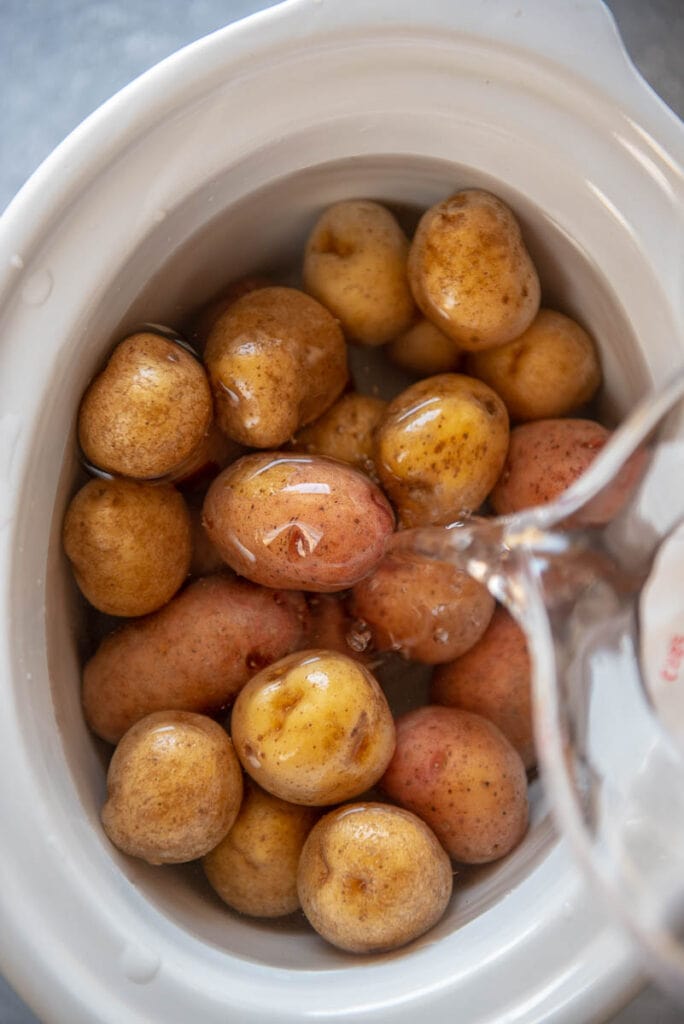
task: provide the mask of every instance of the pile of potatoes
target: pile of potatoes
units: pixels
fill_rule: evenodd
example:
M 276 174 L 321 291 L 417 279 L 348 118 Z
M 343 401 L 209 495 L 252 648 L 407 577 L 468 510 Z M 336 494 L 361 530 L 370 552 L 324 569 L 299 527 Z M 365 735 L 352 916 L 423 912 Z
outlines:
M 66 512 L 62 538 L 77 584 L 96 614 L 124 618 L 95 648 L 83 668 L 83 709 L 92 732 L 113 746 L 101 823 L 119 850 L 157 865 L 201 859 L 209 883 L 228 906 L 243 914 L 272 918 L 302 910 L 318 934 L 342 949 L 360 953 L 396 948 L 438 922 L 452 895 L 454 864 L 484 864 L 504 856 L 520 842 L 528 826 L 527 774 L 535 765 L 530 702 L 530 665 L 523 632 L 483 587 L 457 568 L 391 546 L 395 531 L 514 511 L 553 499 L 587 467 L 609 434 L 590 419 L 567 418 L 591 400 L 602 380 L 596 347 L 584 328 L 559 311 L 540 308 L 540 282 L 514 215 L 498 197 L 466 188 L 426 211 L 411 242 L 389 209 L 364 199 L 341 202 L 322 213 L 305 245 L 300 290 L 257 277 L 234 282 L 183 325 L 184 338 L 148 327 L 121 341 L 86 391 L 78 413 L 78 442 L 92 478 L 75 494 Z M 353 389 L 347 365 L 348 345 L 379 346 L 407 375 L 407 387 L 388 402 Z M 396 717 L 383 690 L 383 673 L 397 657 L 435 667 L 429 703 Z

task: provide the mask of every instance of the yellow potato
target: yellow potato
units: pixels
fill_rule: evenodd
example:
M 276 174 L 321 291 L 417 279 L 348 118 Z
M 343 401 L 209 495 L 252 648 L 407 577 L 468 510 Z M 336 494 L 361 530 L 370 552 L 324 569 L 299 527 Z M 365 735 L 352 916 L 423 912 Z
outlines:
M 265 586 L 325 592 L 345 590 L 364 576 L 380 559 L 395 523 L 391 507 L 380 490 L 366 475 L 341 462 L 316 456 L 270 452 L 245 456 L 222 473 L 211 485 L 204 502 L 203 521 L 209 537 L 224 559 L 237 573 Z
M 411 246 L 408 264 L 410 282 L 414 297 L 423 314 L 462 349 L 476 351 L 507 343 L 527 329 L 538 311 L 540 299 L 540 286 L 538 276 L 522 238 L 519 226 L 512 212 L 500 199 L 482 190 L 468 189 L 459 192 L 428 210 L 421 219 Z
M 440 920 L 450 900 L 453 882 L 452 868 L 448 857 L 427 825 L 416 816 L 398 807 L 376 803 L 359 803 L 345 806 L 328 813 L 313 828 L 304 846 L 298 870 L 298 886 L 301 903 L 308 920 L 320 935 L 335 946 L 351 952 L 366 953 L 395 949 L 422 935 Z
M 335 458 L 355 466 L 371 476 L 375 473 L 373 457 L 374 433 L 388 403 L 379 398 L 353 392 L 343 396 L 317 420 L 299 432 L 292 443 L 294 449 L 312 454 Z
M 375 461 L 381 484 L 398 509 L 401 526 L 406 527 L 446 524 L 479 507 L 497 481 L 505 460 L 509 435 L 508 416 L 503 402 L 491 388 L 473 378 L 457 374 L 444 374 L 417 382 L 399 395 L 391 402 L 377 430 Z
M 346 348 L 342 331 L 333 316 L 316 300 L 294 288 L 271 287 L 252 291 L 236 301 L 217 319 L 209 335 L 205 353 L 205 360 L 213 390 L 218 424 L 228 437 L 250 447 L 275 448 L 289 440 L 299 428 L 319 417 L 338 397 L 347 382 Z
M 167 476 L 191 458 L 210 429 L 213 414 L 211 394 L 205 371 L 198 361 L 180 346 L 158 334 L 142 332 L 132 335 L 117 345 L 105 368 L 90 384 L 80 406 L 78 422 L 79 443 L 85 456 L 91 464 L 110 473 L 140 479 L 154 479 Z
M 241 277 L 231 282 L 210 301 L 195 311 L 189 319 L 189 325 L 187 331 L 188 340 L 199 353 L 204 351 L 210 333 L 218 319 L 241 297 L 253 291 L 270 286 L 271 282 L 266 278 L 259 275 Z
M 372 674 L 361 664 L 337 652 L 310 650 L 288 656 L 254 676 L 238 695 L 232 714 L 231 729 L 236 751 L 245 769 L 264 789 L 285 800 L 311 806 L 332 804 L 355 797 L 374 784 L 384 772 L 394 750 L 394 724 L 386 698 Z
M 243 792 L 242 772 L 228 735 L 216 722 L 202 715 L 173 711 L 152 714 L 135 724 L 122 739 L 113 755 L 107 775 L 108 797 L 101 814 L 103 826 L 110 840 L 124 852 L 155 864 L 186 862 L 201 857 L 218 844 L 230 829 L 239 811 Z
M 204 871 L 212 887 L 224 902 L 241 913 L 258 917 L 273 918 L 289 914 L 300 908 L 297 890 L 297 871 L 301 851 L 308 834 L 320 815 L 316 809 L 286 802 L 260 789 L 250 778 L 246 776 L 244 798 L 237 819 L 226 836 L 202 861 Z
M 382 651 L 397 650 L 406 658 L 429 664 L 448 662 L 469 650 L 481 637 L 488 625 L 494 610 L 494 600 L 485 587 L 454 566 L 412 554 L 396 553 L 385 557 L 374 570 L 353 588 L 352 612 L 370 627 L 375 649 Z
M 601 384 L 601 369 L 595 344 L 585 330 L 575 321 L 561 313 L 542 308 L 530 326 L 516 339 L 496 348 L 470 354 L 466 364 L 467 372 L 482 380 L 495 390 L 505 403 L 512 420 L 525 421 L 564 416 L 590 400 Z
M 456 371 L 460 362 L 461 354 L 453 340 L 427 320 L 422 318 L 405 332 L 388 344 L 386 351 L 391 361 L 406 371 L 421 377 L 431 376 L 442 373 Z
M 533 768 L 536 762 L 532 717 L 531 668 L 526 639 L 522 630 L 505 609 L 499 606 L 495 611 L 488 628 L 478 642 L 467 652 L 452 662 L 438 666 L 434 674 L 431 691 L 431 700 L 436 703 L 464 709 L 485 717 L 496 725 L 518 752 L 527 770 Z
M 96 479 L 89 482 L 74 496 L 67 510 L 63 528 L 63 543 L 79 587 L 90 603 L 100 611 L 116 616 L 139 616 L 153 612 L 169 601 L 183 583 L 189 571 L 191 552 L 191 532 L 190 517 L 183 498 L 171 485 L 150 485 L 122 479 L 104 480 Z
M 467 863 L 485 863 L 503 857 L 519 843 L 527 830 L 528 813 L 526 772 L 520 756 L 495 725 L 481 716 L 457 708 L 427 705 L 402 715 L 396 721 L 397 736 L 395 753 L 380 785 L 392 799 L 421 817 L 433 830 L 452 858 Z
M 372 346 L 384 344 L 407 329 L 415 315 L 415 307 L 408 284 L 406 265 L 409 243 L 393 215 L 384 206 L 365 200 L 350 200 L 335 204 L 323 213 L 314 227 L 306 245 L 303 273 L 305 288 L 339 319 L 348 338 Z

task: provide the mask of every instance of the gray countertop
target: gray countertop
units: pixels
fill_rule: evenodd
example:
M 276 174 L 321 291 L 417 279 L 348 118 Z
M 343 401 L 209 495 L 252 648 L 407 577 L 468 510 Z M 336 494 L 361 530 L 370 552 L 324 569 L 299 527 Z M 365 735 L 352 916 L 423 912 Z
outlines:
M 134 4 L 122 0 L 0 0 L 0 137 L 3 143 L 0 164 L 0 211 L 36 167 L 73 127 L 109 96 L 154 63 L 189 42 L 259 8 L 272 5 L 262 0 L 138 0 Z M 648 81 L 680 117 L 684 115 L 684 0 L 608 0 L 629 52 Z M 613 1019 L 612 1024 L 682 1024 L 684 1012 L 650 987 Z M 0 976 L 0 1024 L 30 1024 L 37 1020 Z M 591 60 L 590 45 L 586 57 Z

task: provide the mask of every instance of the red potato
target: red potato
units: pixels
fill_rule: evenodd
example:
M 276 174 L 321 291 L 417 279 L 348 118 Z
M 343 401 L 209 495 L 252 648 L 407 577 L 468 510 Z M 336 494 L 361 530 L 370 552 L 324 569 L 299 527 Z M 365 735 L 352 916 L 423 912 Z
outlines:
M 368 630 L 359 630 L 343 599 L 333 594 L 309 595 L 307 603 L 309 612 L 308 627 L 301 645 L 303 649 L 312 648 L 338 652 L 366 664 L 373 660 L 370 655 L 365 653 L 370 644 L 371 636 Z
M 429 664 L 450 661 L 467 651 L 482 636 L 494 611 L 494 600 L 484 586 L 453 566 L 409 553 L 397 553 L 386 556 L 373 572 L 353 587 L 352 612 L 371 628 L 374 648 L 381 651 L 397 650 L 407 658 Z
M 238 574 L 265 586 L 333 593 L 350 587 L 370 571 L 384 553 L 385 544 L 394 527 L 394 517 L 387 499 L 368 477 L 344 463 L 323 457 L 269 452 L 245 456 L 222 473 L 212 484 L 204 502 L 203 521 L 209 537 L 224 559 Z
M 526 772 L 519 755 L 495 725 L 480 716 L 459 709 L 428 705 L 406 713 L 396 720 L 397 739 L 395 752 L 380 785 L 392 799 L 421 817 L 433 830 L 451 857 L 465 863 L 486 863 L 503 857 L 519 843 L 527 830 L 528 813 Z
M 505 515 L 552 502 L 574 483 L 589 467 L 611 436 L 610 431 L 598 423 L 583 419 L 550 419 L 534 421 L 517 427 L 511 432 L 508 454 L 500 477 L 490 495 L 491 504 L 496 514 Z M 644 451 L 637 451 L 610 485 L 571 519 L 574 525 L 605 524 L 616 516 L 638 482 L 645 464 Z
M 438 666 L 434 673 L 430 699 L 435 703 L 458 708 L 478 714 L 493 722 L 517 750 L 527 770 L 533 768 L 536 762 L 532 716 L 531 683 L 531 667 L 526 638 L 521 628 L 503 607 L 498 606 L 486 631 L 471 649 L 452 662 Z
M 115 744 L 131 725 L 151 712 L 174 709 L 196 712 L 214 712 L 231 703 L 240 689 L 255 672 L 298 647 L 306 615 L 306 604 L 303 595 L 273 591 L 219 574 L 194 582 L 157 613 L 130 623 L 106 637 L 83 671 L 83 706 L 90 729 L 107 741 Z

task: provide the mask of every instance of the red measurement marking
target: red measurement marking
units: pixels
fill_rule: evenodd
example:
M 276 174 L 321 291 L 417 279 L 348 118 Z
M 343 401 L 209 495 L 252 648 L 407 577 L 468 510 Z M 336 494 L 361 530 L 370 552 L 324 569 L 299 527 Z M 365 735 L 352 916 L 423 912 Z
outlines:
M 674 634 L 670 639 L 664 664 L 660 672 L 661 678 L 667 682 L 675 682 L 678 677 L 681 665 L 684 660 L 684 634 Z

